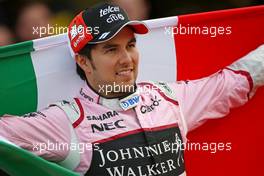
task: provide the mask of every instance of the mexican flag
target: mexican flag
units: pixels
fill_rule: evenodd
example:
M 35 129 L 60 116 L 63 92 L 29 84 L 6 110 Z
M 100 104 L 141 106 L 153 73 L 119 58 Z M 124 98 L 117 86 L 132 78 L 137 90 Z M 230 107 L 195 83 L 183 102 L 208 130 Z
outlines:
M 209 75 L 230 64 L 258 46 L 264 43 L 264 6 L 251 7 L 178 16 L 145 21 L 151 30 L 148 35 L 137 35 L 137 42 L 140 53 L 140 71 L 138 81 L 151 80 L 171 81 L 200 78 Z M 0 116 L 4 114 L 22 114 L 42 109 L 51 103 L 61 100 L 67 100 L 76 95 L 82 82 L 76 73 L 76 65 L 69 51 L 66 33 L 55 36 L 29 41 L 8 46 L 0 47 Z M 244 107 L 234 110 L 228 117 L 218 120 L 211 121 L 188 135 L 190 141 L 201 142 L 219 142 L 232 144 L 232 150 L 213 153 L 203 151 L 186 151 L 186 168 L 188 176 L 211 175 L 239 175 L 243 176 L 250 175 L 261 175 L 261 165 L 264 154 L 263 150 L 264 144 L 263 140 L 264 136 L 262 129 L 264 111 L 263 106 L 264 92 L 261 88 L 255 97 Z M 18 164 L 18 160 L 14 160 L 14 165 L 0 166 L 8 170 Z M 0 143 L 0 152 L 6 151 L 2 143 Z M 0 163 L 6 161 L 0 154 Z M 20 174 L 30 176 L 30 172 Z
M 66 33 L 64 34 L 25 42 L 0 48 L 0 72 L 1 76 L 0 95 L 0 100 L 6 100 L 1 102 L 0 116 L 4 114 L 22 114 L 38 110 L 47 107 L 50 103 L 62 100 L 66 100 L 75 96 L 83 82 L 76 73 L 76 67 L 75 62 L 70 53 Z M 176 81 L 176 56 L 173 35 L 165 34 L 165 29 L 177 25 L 178 16 L 169 18 L 152 20 L 146 22 L 151 30 L 150 34 L 142 36 L 137 35 L 138 45 L 141 54 L 140 74 L 140 80 L 154 80 Z

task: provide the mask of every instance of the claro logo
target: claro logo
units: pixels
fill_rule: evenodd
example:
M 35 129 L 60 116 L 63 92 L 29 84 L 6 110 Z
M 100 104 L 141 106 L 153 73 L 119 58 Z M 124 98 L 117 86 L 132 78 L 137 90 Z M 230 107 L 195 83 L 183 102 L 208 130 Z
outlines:
M 125 124 L 124 126 L 124 121 L 125 120 L 122 119 L 118 120 L 114 122 L 103 123 L 95 124 L 91 124 L 91 126 L 93 133 L 97 132 L 95 131 L 100 132 L 112 130 L 119 128 L 126 128 Z
M 155 108 L 155 107 L 159 106 L 161 100 L 156 98 L 158 97 L 156 95 L 153 100 L 153 98 L 151 98 L 152 104 L 150 105 L 144 105 L 140 107 L 140 109 L 141 113 L 145 114 L 145 113 L 153 111 Z

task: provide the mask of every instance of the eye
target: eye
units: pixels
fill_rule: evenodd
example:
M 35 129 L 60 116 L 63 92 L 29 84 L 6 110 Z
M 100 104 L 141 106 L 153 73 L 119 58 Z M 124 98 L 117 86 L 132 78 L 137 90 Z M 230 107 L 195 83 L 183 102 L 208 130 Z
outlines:
M 110 48 L 106 50 L 105 53 L 111 53 L 116 51 L 118 49 L 114 48 Z
M 127 46 L 130 48 L 133 48 L 137 45 L 135 43 L 131 43 Z

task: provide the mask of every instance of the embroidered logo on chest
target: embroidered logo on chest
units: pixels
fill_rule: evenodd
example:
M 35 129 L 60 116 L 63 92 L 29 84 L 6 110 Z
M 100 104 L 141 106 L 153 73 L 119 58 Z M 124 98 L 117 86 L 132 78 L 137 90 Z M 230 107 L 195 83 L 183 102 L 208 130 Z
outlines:
M 158 99 L 156 95 L 153 100 L 153 98 L 151 98 L 152 103 L 149 105 L 142 105 L 140 108 L 141 113 L 144 114 L 148 112 L 149 112 L 153 111 L 156 107 L 160 105 L 160 103 L 161 99 Z

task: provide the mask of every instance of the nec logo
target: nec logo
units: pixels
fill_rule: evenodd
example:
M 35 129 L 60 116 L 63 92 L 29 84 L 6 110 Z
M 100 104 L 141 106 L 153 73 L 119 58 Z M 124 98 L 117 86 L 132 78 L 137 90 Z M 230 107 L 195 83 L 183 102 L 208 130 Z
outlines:
M 98 124 L 100 125 L 95 124 L 91 124 L 91 126 L 93 133 L 97 132 L 95 131 L 100 132 L 112 130 L 119 128 L 125 128 L 127 127 L 123 124 L 124 120 L 123 119 L 119 119 L 121 120 L 117 120 L 116 122 L 102 123 Z

